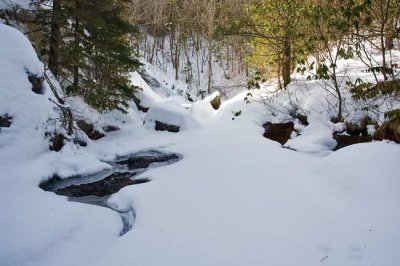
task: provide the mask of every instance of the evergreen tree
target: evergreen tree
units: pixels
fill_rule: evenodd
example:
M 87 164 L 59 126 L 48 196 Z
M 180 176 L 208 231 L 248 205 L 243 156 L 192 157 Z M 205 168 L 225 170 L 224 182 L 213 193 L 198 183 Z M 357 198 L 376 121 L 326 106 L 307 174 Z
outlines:
M 133 99 L 136 87 L 130 84 L 129 73 L 141 66 L 128 42 L 128 36 L 134 36 L 138 35 L 138 30 L 125 19 L 123 14 L 124 8 L 130 1 L 126 0 L 121 1 L 115 0 L 80 0 L 68 1 L 58 0 L 53 2 L 53 7 L 49 16 L 42 16 L 42 23 L 50 27 L 48 60 L 50 70 L 59 78 L 68 95 L 83 97 L 88 104 L 100 111 L 107 111 L 115 109 L 125 111 L 129 100 Z

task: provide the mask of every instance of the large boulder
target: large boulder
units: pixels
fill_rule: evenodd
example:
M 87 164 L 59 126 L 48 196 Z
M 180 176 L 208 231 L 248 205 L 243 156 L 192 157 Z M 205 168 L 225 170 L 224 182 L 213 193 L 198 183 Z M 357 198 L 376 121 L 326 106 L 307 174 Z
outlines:
M 148 128 L 157 130 L 162 131 L 167 131 L 176 133 L 182 130 L 191 129 L 198 127 L 199 125 L 196 119 L 192 116 L 191 112 L 184 107 L 179 103 L 173 100 L 166 100 L 153 105 L 149 110 L 145 118 L 144 125 Z

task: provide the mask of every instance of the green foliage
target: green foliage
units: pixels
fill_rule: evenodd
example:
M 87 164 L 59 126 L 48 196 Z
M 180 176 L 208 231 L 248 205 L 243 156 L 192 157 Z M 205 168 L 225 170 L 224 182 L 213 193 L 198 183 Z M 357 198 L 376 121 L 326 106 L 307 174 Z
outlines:
M 361 82 L 360 78 L 353 86 L 350 91 L 352 95 L 355 100 L 363 100 L 372 99 L 378 97 L 394 95 L 400 95 L 400 80 L 396 80 L 382 81 L 375 84 Z
M 128 102 L 133 99 L 137 87 L 130 84 L 129 73 L 136 70 L 141 64 L 137 59 L 128 41 L 128 37 L 138 35 L 138 29 L 129 23 L 124 17 L 123 12 L 130 0 L 84 0 L 66 1 L 60 0 L 57 9 L 40 11 L 37 15 L 38 21 L 45 26 L 47 39 L 51 41 L 51 37 L 48 24 L 58 23 L 61 34 L 61 41 L 57 49 L 59 70 L 58 77 L 61 81 L 67 95 L 74 96 L 80 96 L 90 105 L 101 112 L 117 109 L 124 112 L 128 106 Z M 50 18 L 56 16 L 57 20 L 53 22 Z M 43 52 L 49 54 L 48 49 Z
M 381 125 L 378 129 L 375 134 L 375 138 L 379 140 L 381 140 L 385 139 L 394 141 L 398 143 L 400 143 L 400 109 L 394 109 L 396 110 L 392 110 L 385 113 L 385 117 L 387 121 Z
M 385 112 L 384 117 L 385 115 L 385 119 L 391 120 L 396 119 L 400 119 L 400 109 L 397 109 L 393 110 Z

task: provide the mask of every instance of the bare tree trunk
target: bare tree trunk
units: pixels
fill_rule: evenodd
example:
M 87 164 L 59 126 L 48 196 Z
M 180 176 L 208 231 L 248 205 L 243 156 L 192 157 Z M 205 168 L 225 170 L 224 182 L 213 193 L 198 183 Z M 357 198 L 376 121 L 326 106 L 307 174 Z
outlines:
M 212 74 L 212 46 L 213 45 L 209 44 L 208 53 L 208 94 L 212 93 L 211 92 Z
M 291 46 L 290 39 L 287 37 L 285 37 L 284 42 L 283 64 L 282 74 L 283 78 L 283 84 L 284 88 L 287 88 L 288 85 L 291 81 L 290 74 L 291 76 Z

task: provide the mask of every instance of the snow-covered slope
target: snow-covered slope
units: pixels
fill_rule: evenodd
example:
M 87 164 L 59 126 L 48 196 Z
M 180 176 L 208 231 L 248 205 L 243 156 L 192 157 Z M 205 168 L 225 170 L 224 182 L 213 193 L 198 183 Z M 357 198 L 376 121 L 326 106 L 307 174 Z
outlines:
M 196 120 L 196 126 L 190 125 L 179 133 L 159 132 L 142 125 L 145 115 L 137 110 L 133 104 L 127 115 L 112 113 L 103 116 L 89 109 L 81 102 L 75 101 L 70 103 L 75 111 L 102 125 L 112 123 L 122 129 L 90 143 L 84 148 L 68 144 L 58 153 L 48 151 L 48 142 L 44 140 L 48 119 L 56 118 L 57 114 L 48 98 L 52 97 L 48 89 L 44 95 L 33 94 L 25 71 L 40 74 L 42 67 L 27 39 L 15 30 L 0 24 L 0 36 L 8 36 L 0 44 L 0 114 L 9 113 L 13 118 L 11 128 L 1 128 L 0 140 L 0 265 L 86 265 L 200 265 L 296 265 L 367 266 L 378 265 L 397 266 L 400 262 L 400 215 L 399 144 L 379 142 L 351 146 L 334 153 L 330 149 L 333 124 L 328 120 L 335 109 L 326 106 L 326 92 L 315 82 L 295 82 L 289 90 L 274 97 L 274 101 L 265 103 L 255 96 L 251 104 L 246 104 L 244 100 L 247 93 L 242 93 L 223 103 L 218 111 L 210 110 L 207 101 L 192 104 L 176 96 L 168 99 L 156 93 L 137 75 L 133 73 L 132 80 L 144 88 L 139 97 L 158 115 L 165 116 L 164 110 L 172 110 L 171 116 L 184 113 L 186 118 Z M 122 222 L 116 213 L 108 209 L 69 201 L 51 192 L 45 192 L 38 187 L 39 183 L 55 174 L 63 178 L 79 174 L 93 173 L 110 167 L 105 161 L 136 152 L 151 149 L 180 153 L 184 157 L 178 163 L 151 170 L 142 175 L 153 181 L 144 184 L 126 187 L 111 197 L 110 203 L 119 208 L 134 207 L 136 214 L 136 220 L 132 230 L 120 237 Z M 299 129 L 302 135 L 292 139 L 287 145 L 307 152 L 297 152 L 283 148 L 276 142 L 263 138 L 262 124 L 267 121 L 284 121 L 294 106 L 309 116 L 309 127 Z M 356 112 L 348 111 L 349 117 Z M 272 85 L 264 90 L 273 90 Z
M 0 115 L 8 114 L 12 119 L 11 127 L 2 129 L 0 140 L 0 145 L 3 151 L 8 150 L 0 154 L 1 161 L 14 161 L 23 157 L 32 158 L 30 153 L 34 154 L 48 149 L 48 144 L 44 143 L 44 137 L 45 129 L 50 119 L 54 119 L 58 116 L 53 109 L 54 105 L 49 100 L 52 96 L 49 90 L 45 88 L 44 95 L 36 94 L 31 90 L 32 86 L 28 79 L 28 75 L 42 76 L 43 66 L 38 59 L 34 50 L 27 39 L 19 31 L 0 23 L 0 34 L 3 40 L 0 44 L 0 86 L 1 90 L 0 105 Z

